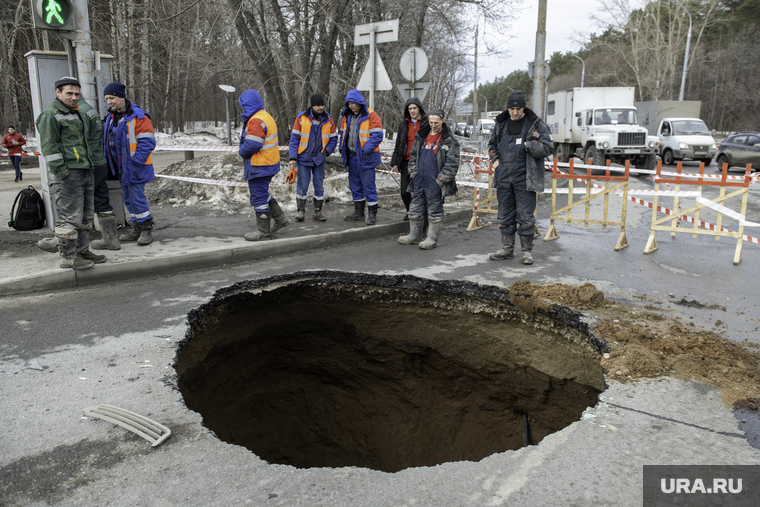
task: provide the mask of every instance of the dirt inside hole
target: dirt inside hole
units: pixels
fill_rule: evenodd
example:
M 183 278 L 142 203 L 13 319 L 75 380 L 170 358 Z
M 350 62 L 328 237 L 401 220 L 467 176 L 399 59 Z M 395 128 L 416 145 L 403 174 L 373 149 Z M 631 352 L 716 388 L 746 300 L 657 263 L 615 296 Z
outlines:
M 531 305 L 539 307 L 553 302 L 563 304 L 579 310 L 585 310 L 598 319 L 595 329 L 596 334 L 607 341 L 611 351 L 603 356 L 602 363 L 607 378 L 622 382 L 635 381 L 667 376 L 700 380 L 721 387 L 723 399 L 727 406 L 757 410 L 760 393 L 760 354 L 742 344 L 731 341 L 721 335 L 718 320 L 714 329 L 704 329 L 647 303 L 646 298 L 642 298 L 642 304 L 624 303 L 609 300 L 590 282 L 578 287 L 562 284 L 534 285 L 527 281 L 518 281 L 509 287 L 512 299 L 520 301 L 527 295 Z M 703 304 L 693 300 L 686 302 L 690 308 L 726 310 L 720 306 Z M 683 298 L 672 303 L 683 306 L 685 302 Z
M 191 328 L 176 357 L 178 384 L 187 406 L 203 415 L 204 424 L 222 440 L 247 447 L 266 461 L 300 467 L 360 466 L 391 472 L 414 466 L 429 466 L 451 461 L 475 460 L 523 445 L 523 414 L 527 414 L 531 445 L 579 419 L 586 407 L 595 405 L 604 385 L 599 363 L 604 344 L 590 334 L 577 313 L 555 305 L 528 314 L 513 306 L 506 291 L 464 282 L 439 282 L 414 278 L 318 272 L 302 273 L 241 284 L 219 292 L 210 303 L 190 314 Z

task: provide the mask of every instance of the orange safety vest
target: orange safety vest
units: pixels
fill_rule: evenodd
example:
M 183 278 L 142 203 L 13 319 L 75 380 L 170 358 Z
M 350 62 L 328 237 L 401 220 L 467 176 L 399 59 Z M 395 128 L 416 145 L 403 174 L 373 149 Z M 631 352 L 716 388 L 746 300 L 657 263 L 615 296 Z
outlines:
M 305 114 L 300 117 L 301 122 L 299 146 L 297 153 L 302 154 L 308 146 L 309 139 L 312 122 L 308 115 Z M 331 135 L 334 135 L 332 131 L 334 130 L 332 121 L 331 119 L 321 126 L 321 137 L 322 145 L 321 152 L 324 152 L 329 142 Z
M 372 114 L 374 111 L 366 107 L 367 113 L 367 118 L 358 124 L 358 136 L 362 149 L 369 140 L 372 132 L 377 131 L 382 132 L 382 125 L 378 126 L 376 125 L 371 128 L 370 121 L 373 117 Z M 342 124 L 342 130 L 348 134 L 347 125 L 347 118 L 344 114 Z M 379 145 L 372 151 L 377 152 L 381 151 Z M 379 116 L 375 115 L 375 116 L 379 121 Z
M 254 119 L 258 119 L 264 122 L 266 127 L 267 137 L 263 139 L 262 148 L 251 156 L 250 160 L 251 166 L 267 166 L 279 163 L 280 157 L 278 143 L 278 132 L 276 123 L 272 116 L 264 110 L 260 110 L 251 117 L 248 122 Z
M 129 141 L 130 157 L 133 158 L 138 146 L 138 139 L 140 138 L 149 137 L 153 138 L 155 137 L 154 133 L 148 132 L 135 135 L 135 124 L 137 117 L 135 117 L 128 121 L 128 137 Z M 144 165 L 152 165 L 152 152 L 148 157 Z

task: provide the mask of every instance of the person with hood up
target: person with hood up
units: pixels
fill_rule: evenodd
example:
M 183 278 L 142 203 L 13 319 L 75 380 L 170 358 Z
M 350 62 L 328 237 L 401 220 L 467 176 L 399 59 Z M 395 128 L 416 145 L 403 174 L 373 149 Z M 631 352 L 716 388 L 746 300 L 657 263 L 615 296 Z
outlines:
M 400 244 L 418 244 L 421 249 L 431 249 L 436 248 L 444 218 L 444 197 L 457 194 L 457 187 L 455 179 L 460 164 L 460 149 L 459 144 L 450 131 L 445 121 L 445 112 L 441 109 L 435 109 L 429 112 L 428 123 L 422 126 L 416 136 L 411 150 L 409 164 L 410 182 L 408 190 L 413 193 L 409 214 L 410 230 L 409 235 L 397 238 Z M 426 239 L 421 242 L 424 215 L 427 211 L 429 226 Z
M 156 146 L 156 140 L 150 116 L 136 104 L 126 99 L 126 86 L 119 82 L 113 82 L 104 87 L 104 98 L 109 106 L 104 128 L 103 152 L 111 174 L 117 176 L 120 180 L 125 207 L 129 213 L 129 220 L 133 226 L 132 231 L 120 235 L 118 239 L 121 243 L 135 241 L 141 246 L 146 246 L 152 243 L 153 219 L 145 193 L 145 184 L 155 179 L 152 154 Z M 115 215 L 111 226 L 115 231 Z M 104 236 L 108 230 L 104 227 Z
M 376 225 L 377 206 L 378 202 L 375 180 L 375 168 L 379 165 L 381 160 L 379 148 L 383 138 L 383 129 L 381 119 L 376 112 L 368 108 L 360 91 L 353 89 L 348 91 L 345 100 L 345 109 L 341 112 L 342 124 L 339 133 L 340 142 L 339 147 L 344 166 L 348 169 L 350 187 L 355 207 L 354 212 L 344 217 L 345 221 L 365 219 L 364 209 L 366 204 L 368 213 L 365 224 L 370 225 Z
M 488 144 L 489 154 L 495 174 L 499 209 L 498 218 L 502 240 L 502 249 L 490 255 L 491 260 L 510 259 L 514 257 L 515 231 L 520 239 L 522 254 L 522 263 L 528 265 L 533 264 L 532 249 L 536 226 L 534 214 L 536 206 L 536 193 L 544 191 L 544 159 L 553 154 L 553 143 L 548 126 L 530 109 L 526 107 L 526 101 L 522 91 L 514 91 L 508 98 L 507 109 L 495 118 L 495 125 Z
M 392 170 L 400 173 L 400 183 L 401 197 L 406 209 L 407 213 L 404 217 L 404 221 L 409 221 L 409 214 L 410 204 L 412 200 L 412 194 L 407 190 L 409 186 L 409 173 L 408 168 L 411 150 L 413 144 L 417 133 L 423 125 L 427 124 L 427 117 L 420 101 L 417 97 L 413 97 L 406 101 L 404 109 L 404 117 L 399 126 L 397 133 L 395 145 L 391 160 Z
M 277 126 L 272 116 L 263 109 L 263 102 L 259 93 L 252 88 L 242 93 L 239 98 L 239 103 L 243 111 L 241 118 L 243 125 L 238 153 L 244 160 L 244 175 L 248 183 L 250 194 L 250 202 L 255 211 L 257 230 L 251 233 L 245 233 L 245 239 L 251 241 L 269 240 L 273 234 L 290 223 L 290 219 L 284 213 L 276 199 L 268 193 L 271 179 L 280 171 L 280 159 Z M 270 225 L 274 218 L 274 226 Z
M 337 143 L 337 131 L 332 118 L 325 110 L 325 103 L 322 95 L 316 94 L 310 100 L 311 107 L 297 115 L 292 131 L 289 148 L 289 158 L 290 172 L 288 176 L 288 184 L 297 179 L 296 197 L 297 211 L 296 221 L 302 222 L 304 218 L 309 185 L 313 174 L 314 197 L 313 201 L 314 209 L 313 220 L 325 221 L 326 217 L 321 213 L 324 200 L 324 190 L 323 186 L 325 171 L 325 158 L 333 152 Z

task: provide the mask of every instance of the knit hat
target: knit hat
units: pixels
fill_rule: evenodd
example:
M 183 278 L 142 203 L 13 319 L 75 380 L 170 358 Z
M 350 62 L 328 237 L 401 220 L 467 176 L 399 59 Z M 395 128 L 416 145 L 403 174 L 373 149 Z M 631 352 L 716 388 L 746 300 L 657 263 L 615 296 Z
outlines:
M 519 91 L 515 91 L 509 95 L 508 100 L 507 108 L 519 107 L 523 107 L 523 108 L 527 106 L 525 97 L 522 91 L 517 90 Z
M 62 87 L 66 85 L 74 85 L 81 88 L 80 82 L 74 77 L 64 76 L 55 82 L 55 88 L 57 89 Z
M 428 116 L 433 115 L 438 116 L 442 119 L 446 119 L 446 115 L 443 109 L 437 108 L 433 109 L 428 112 Z
M 310 103 L 311 107 L 318 106 L 324 106 L 325 102 L 323 98 L 320 94 L 315 94 L 311 96 L 311 98 Z
M 126 89 L 125 85 L 119 82 L 112 82 L 105 87 L 104 92 L 104 96 L 109 95 L 122 98 L 126 98 Z

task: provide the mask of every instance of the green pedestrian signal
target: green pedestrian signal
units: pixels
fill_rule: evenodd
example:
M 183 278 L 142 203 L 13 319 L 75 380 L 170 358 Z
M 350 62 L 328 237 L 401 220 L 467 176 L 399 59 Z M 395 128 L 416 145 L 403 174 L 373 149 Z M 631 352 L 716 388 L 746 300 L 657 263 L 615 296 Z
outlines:
M 76 29 L 74 17 L 74 8 L 70 0 L 32 0 L 33 21 L 34 27 L 51 30 L 72 31 Z

